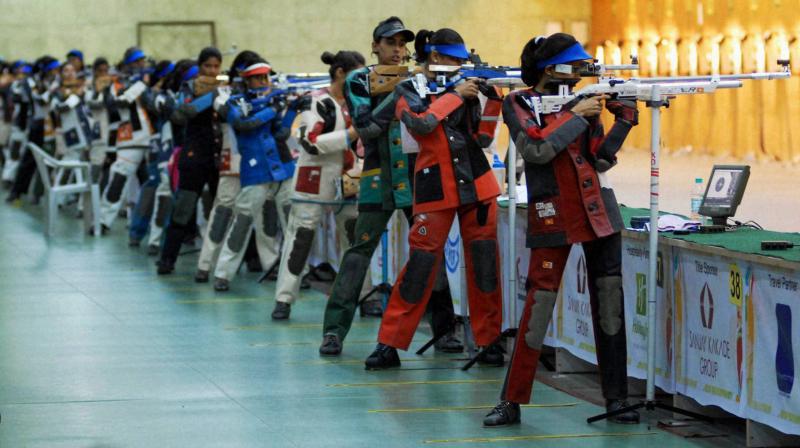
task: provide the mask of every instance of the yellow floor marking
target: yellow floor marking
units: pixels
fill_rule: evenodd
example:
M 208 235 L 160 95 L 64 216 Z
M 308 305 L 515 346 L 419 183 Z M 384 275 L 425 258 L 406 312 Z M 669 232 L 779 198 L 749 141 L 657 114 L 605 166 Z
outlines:
M 531 441 L 540 440 L 563 439 L 591 438 L 612 437 L 623 437 L 644 436 L 657 435 L 657 432 L 642 432 L 638 433 L 605 433 L 583 434 L 564 434 L 542 435 L 506 436 L 497 437 L 479 438 L 445 439 L 435 440 L 426 440 L 422 443 L 429 444 L 458 443 L 486 443 L 495 442 L 518 441 Z
M 486 405 L 463 406 L 445 407 L 423 408 L 401 408 L 379 409 L 368 410 L 369 413 L 410 413 L 433 412 L 465 411 L 470 410 L 487 410 L 493 408 L 495 404 L 488 404 Z M 546 404 L 531 404 L 521 405 L 522 408 L 546 408 L 569 407 L 573 407 L 581 404 L 577 402 L 572 403 Z
M 181 304 L 227 304 L 234 303 L 257 302 L 262 302 L 273 301 L 270 299 L 262 298 L 230 297 L 225 298 L 218 298 L 196 299 L 189 299 L 177 300 L 176 303 Z
M 302 329 L 313 329 L 322 327 L 323 323 L 288 324 L 276 323 L 271 325 L 260 325 L 240 326 L 226 327 L 225 331 L 261 331 L 271 329 L 279 328 Z M 378 326 L 379 322 L 373 323 L 353 323 L 351 327 L 359 327 L 370 328 Z M 223 301 L 226 299 L 218 299 Z
M 313 342 L 303 341 L 301 342 L 273 342 L 251 343 L 250 346 L 257 348 L 263 347 L 284 346 L 304 346 L 317 345 L 319 342 Z M 348 341 L 348 344 L 375 344 L 375 340 L 365 340 L 361 341 L 355 340 L 357 341 Z
M 477 384 L 498 383 L 502 380 L 494 379 L 483 379 L 481 380 L 438 380 L 416 381 L 396 381 L 378 382 L 356 383 L 328 384 L 327 387 L 378 387 L 395 386 L 418 385 L 437 385 L 460 384 Z
M 334 365 L 363 364 L 365 360 L 327 360 L 321 359 L 319 360 L 310 360 L 290 362 L 286 364 L 314 365 Z M 469 359 L 461 358 L 413 358 L 409 359 L 401 359 L 401 363 L 428 362 L 458 362 L 465 363 Z

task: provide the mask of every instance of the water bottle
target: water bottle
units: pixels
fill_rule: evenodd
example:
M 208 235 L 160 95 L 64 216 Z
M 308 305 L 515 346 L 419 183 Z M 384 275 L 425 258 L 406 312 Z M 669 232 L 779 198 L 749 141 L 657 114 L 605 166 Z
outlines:
M 702 178 L 696 178 L 692 189 L 691 196 L 691 212 L 690 216 L 691 220 L 696 221 L 701 221 L 702 216 L 698 213 L 701 205 L 704 193 L 704 187 Z

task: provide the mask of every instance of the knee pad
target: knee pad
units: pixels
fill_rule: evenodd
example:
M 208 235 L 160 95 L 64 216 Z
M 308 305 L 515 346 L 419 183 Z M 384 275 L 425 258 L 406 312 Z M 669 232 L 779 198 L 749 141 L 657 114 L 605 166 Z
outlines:
M 195 211 L 198 195 L 195 191 L 182 190 L 178 190 L 175 201 L 172 217 L 172 221 L 177 224 L 183 226 L 187 225 Z
M 312 246 L 315 233 L 311 228 L 302 228 L 297 229 L 290 254 L 289 253 L 288 266 L 289 272 L 296 276 L 301 274 L 305 265 Z
M 347 252 L 344 256 L 339 269 L 337 283 L 340 287 L 340 292 L 341 296 L 347 299 L 353 299 L 357 300 L 362 287 L 363 277 L 369 266 L 370 258 L 364 255 L 357 253 Z
M 156 198 L 157 203 L 155 221 L 156 226 L 161 227 L 165 227 L 168 218 L 171 212 L 172 206 L 172 196 L 161 195 Z
M 498 283 L 497 268 L 497 244 L 495 240 L 477 240 L 470 243 L 471 258 L 474 277 L 477 286 L 479 290 L 485 293 L 489 293 L 494 292 L 497 288 Z
M 250 230 L 254 219 L 250 215 L 238 214 L 233 224 L 228 241 L 228 248 L 232 251 L 238 253 L 244 246 L 250 234 Z
M 138 214 L 143 217 L 148 217 L 152 215 L 155 206 L 156 190 L 157 186 L 146 186 L 142 188 L 141 195 L 138 206 Z
M 596 278 L 597 297 L 600 328 L 607 336 L 614 336 L 620 331 L 623 321 L 622 315 L 623 307 L 622 279 L 620 275 Z
M 412 249 L 407 266 L 405 274 L 399 288 L 400 296 L 407 302 L 412 304 L 417 303 L 422 299 L 429 280 L 431 276 L 437 274 L 434 270 L 437 256 L 432 253 L 417 249 Z
M 277 235 L 279 227 L 279 220 L 277 206 L 275 200 L 268 200 L 264 202 L 262 209 L 263 223 L 263 231 L 265 235 L 273 238 Z
M 536 290 L 533 297 L 534 303 L 531 307 L 527 330 L 524 336 L 525 343 L 530 348 L 536 350 L 541 350 L 543 343 L 553 312 L 557 297 L 557 293 L 553 291 Z
M 355 231 L 356 223 L 357 219 L 353 218 L 345 221 L 344 224 L 346 236 L 348 241 L 351 246 L 355 244 Z
M 211 241 L 218 244 L 223 240 L 233 215 L 233 211 L 230 207 L 218 205 L 214 210 L 215 210 L 214 216 L 209 229 L 208 236 Z
M 124 188 L 127 181 L 127 177 L 117 172 L 113 172 L 111 181 L 109 184 L 106 194 L 106 198 L 109 203 L 115 203 L 119 201 L 121 197 Z

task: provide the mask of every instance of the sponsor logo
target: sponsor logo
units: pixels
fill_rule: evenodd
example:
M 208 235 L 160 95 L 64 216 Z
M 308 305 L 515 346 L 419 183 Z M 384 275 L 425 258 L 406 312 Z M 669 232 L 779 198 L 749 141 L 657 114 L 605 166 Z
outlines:
M 585 256 L 582 254 L 578 260 L 576 269 L 577 281 L 577 292 L 580 294 L 585 294 L 587 289 L 587 285 L 588 281 L 587 276 L 587 269 L 586 265 Z
M 455 273 L 459 265 L 460 259 L 459 247 L 460 243 L 460 236 L 456 235 L 455 239 L 448 238 L 446 242 L 445 249 L 445 263 L 447 270 L 451 273 Z
M 647 315 L 647 276 L 642 273 L 636 273 L 636 312 L 638 315 L 645 316 Z
M 713 328 L 714 308 L 714 300 L 710 288 L 706 282 L 701 290 L 700 301 L 700 305 L 701 319 L 703 327 L 710 330 Z

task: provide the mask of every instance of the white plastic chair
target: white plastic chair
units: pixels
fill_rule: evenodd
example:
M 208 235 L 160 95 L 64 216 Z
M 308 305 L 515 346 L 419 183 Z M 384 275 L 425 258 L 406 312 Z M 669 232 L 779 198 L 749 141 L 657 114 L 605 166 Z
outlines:
M 50 155 L 33 143 L 28 142 L 28 147 L 33 153 L 41 180 L 44 186 L 46 203 L 45 216 L 45 235 L 53 236 L 59 200 L 63 196 L 76 193 L 82 195 L 84 204 L 91 204 L 90 210 L 84 210 L 84 229 L 92 228 L 95 236 L 101 235 L 100 214 L 100 198 L 99 185 L 91 183 L 90 163 L 77 160 L 58 160 Z M 68 183 L 61 185 L 52 183 L 48 167 L 55 169 L 55 179 L 69 179 Z

